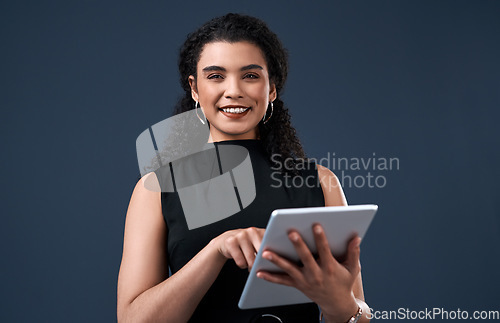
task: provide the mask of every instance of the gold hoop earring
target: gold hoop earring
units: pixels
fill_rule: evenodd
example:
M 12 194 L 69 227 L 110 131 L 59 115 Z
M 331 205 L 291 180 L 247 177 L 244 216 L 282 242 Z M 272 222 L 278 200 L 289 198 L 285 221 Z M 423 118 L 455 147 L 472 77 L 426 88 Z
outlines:
M 203 125 L 205 125 L 205 121 L 203 121 L 203 120 L 198 114 L 198 110 L 199 102 L 197 101 L 195 101 L 195 111 L 196 115 Z M 200 106 L 200 110 L 201 110 L 203 115 L 206 121 L 206 116 L 205 116 L 203 111 Z
M 271 113 L 267 119 L 265 119 L 265 117 L 267 113 L 267 108 L 266 111 L 262 120 L 264 125 L 265 124 L 266 124 L 272 116 L 273 112 L 273 102 L 270 102 L 271 108 Z

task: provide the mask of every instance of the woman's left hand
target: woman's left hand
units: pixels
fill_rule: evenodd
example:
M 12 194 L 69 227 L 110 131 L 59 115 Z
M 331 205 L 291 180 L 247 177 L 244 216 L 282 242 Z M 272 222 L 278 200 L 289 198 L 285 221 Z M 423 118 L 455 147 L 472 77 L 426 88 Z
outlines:
M 353 285 L 360 272 L 360 263 L 359 258 L 360 250 L 359 246 L 361 239 L 357 236 L 351 239 L 348 245 L 345 261 L 340 263 L 332 256 L 323 228 L 318 224 L 314 224 L 313 230 L 319 258 L 316 260 L 298 232 L 289 232 L 288 236 L 295 248 L 298 255 L 303 264 L 303 268 L 268 250 L 264 251 L 262 256 L 283 270 L 284 274 L 271 273 L 264 271 L 258 271 L 257 276 L 268 281 L 297 288 L 318 305 L 326 315 L 337 318 L 339 322 L 346 321 L 356 312 L 358 307 L 353 292 Z

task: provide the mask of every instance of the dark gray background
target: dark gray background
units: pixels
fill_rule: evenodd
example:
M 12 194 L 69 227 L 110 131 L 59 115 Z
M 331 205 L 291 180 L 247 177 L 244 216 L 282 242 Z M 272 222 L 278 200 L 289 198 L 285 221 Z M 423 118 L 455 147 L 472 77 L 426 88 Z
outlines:
M 418 310 L 428 307 L 499 310 L 497 289 L 500 284 L 498 273 L 500 232 L 499 181 L 500 25 L 500 1 L 368 1 L 322 2 L 254 1 L 239 4 L 235 1 L 187 1 L 185 5 L 163 1 L 8 1 L 0 2 L 1 58 L 1 184 L 1 322 L 107 322 L 115 320 L 116 284 L 121 254 L 125 214 L 138 171 L 134 141 L 145 128 L 168 117 L 180 93 L 176 65 L 178 49 L 188 33 L 210 18 L 229 12 L 247 13 L 264 19 L 289 49 L 291 68 L 284 98 L 308 155 L 319 158 L 333 152 L 339 157 L 391 157 L 400 159 L 400 169 L 376 173 L 387 177 L 386 188 L 344 188 L 350 204 L 377 203 L 381 208 L 362 246 L 364 288 L 368 304 L 376 310 L 395 310 L 400 307 Z

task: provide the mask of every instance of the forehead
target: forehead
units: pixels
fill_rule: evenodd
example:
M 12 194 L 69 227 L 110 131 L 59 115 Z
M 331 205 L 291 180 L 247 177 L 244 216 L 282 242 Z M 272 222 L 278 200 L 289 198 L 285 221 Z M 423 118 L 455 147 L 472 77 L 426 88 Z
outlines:
M 262 52 L 258 46 L 251 43 L 242 41 L 233 43 L 225 42 L 214 42 L 205 44 L 201 53 L 199 62 L 198 63 L 198 69 L 202 69 L 207 66 L 214 65 L 224 67 L 228 69 L 233 68 L 237 68 L 251 64 L 257 64 L 267 69 L 266 61 Z

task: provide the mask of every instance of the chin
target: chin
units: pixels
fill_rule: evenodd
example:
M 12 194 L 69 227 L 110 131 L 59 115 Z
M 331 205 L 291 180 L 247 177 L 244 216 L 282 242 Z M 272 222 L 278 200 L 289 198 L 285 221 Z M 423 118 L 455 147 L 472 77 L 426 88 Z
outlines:
M 237 126 L 233 127 L 226 127 L 216 128 L 222 133 L 232 136 L 238 136 L 247 134 L 251 132 L 252 132 L 253 128 L 242 127 L 238 127 Z
M 234 136 L 239 136 L 244 135 L 248 133 L 249 133 L 249 131 L 241 130 L 221 130 L 221 132 L 227 135 Z

